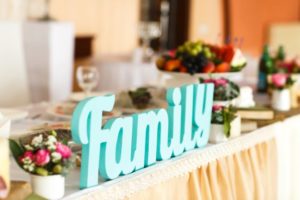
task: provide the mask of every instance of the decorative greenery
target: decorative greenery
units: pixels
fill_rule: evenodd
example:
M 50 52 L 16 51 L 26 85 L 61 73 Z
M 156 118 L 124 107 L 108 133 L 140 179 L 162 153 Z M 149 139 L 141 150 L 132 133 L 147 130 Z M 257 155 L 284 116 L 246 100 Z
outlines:
M 147 107 L 150 102 L 151 98 L 152 100 L 152 96 L 151 94 L 148 90 L 147 88 L 142 87 L 140 88 L 139 88 L 134 91 L 129 91 L 128 93 L 132 101 L 133 105 L 139 109 L 143 109 Z
M 271 77 L 270 84 L 269 84 L 272 89 L 282 90 L 285 89 L 290 88 L 295 82 L 291 77 L 290 75 L 282 73 L 279 73 L 271 75 Z
M 14 140 L 9 141 L 12 154 L 19 166 L 27 172 L 33 174 L 44 176 L 59 174 L 66 175 L 69 169 L 73 168 L 75 161 L 75 157 L 72 153 L 71 148 L 67 144 L 67 140 L 60 140 L 56 131 L 54 130 L 48 132 L 48 134 L 43 133 L 37 134 L 29 140 L 27 139 L 22 141 L 22 139 L 18 142 Z
M 225 107 L 217 105 L 214 105 L 213 108 L 211 122 L 213 124 L 222 124 L 224 128 L 224 132 L 227 138 L 228 137 L 230 136 L 231 124 L 232 120 L 235 118 L 235 114 L 234 110 L 230 107 Z
M 214 90 L 214 100 L 217 101 L 225 101 L 234 99 L 238 97 L 240 93 L 240 89 L 238 85 L 231 81 L 225 78 L 214 79 L 210 78 L 211 79 L 206 79 L 200 78 L 199 81 L 201 83 L 213 83 L 215 87 Z

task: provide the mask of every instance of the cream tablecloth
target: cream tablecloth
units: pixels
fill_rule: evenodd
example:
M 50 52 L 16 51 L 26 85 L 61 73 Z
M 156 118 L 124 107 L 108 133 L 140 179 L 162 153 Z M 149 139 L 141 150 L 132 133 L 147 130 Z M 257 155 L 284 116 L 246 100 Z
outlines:
M 103 182 L 99 179 L 99 186 L 84 190 L 79 190 L 79 169 L 74 170 L 67 178 L 66 185 L 66 194 L 64 199 L 181 199 L 271 199 L 299 199 L 299 191 L 297 187 L 299 186 L 300 174 L 299 150 L 300 146 L 300 131 L 297 127 L 300 121 L 300 115 L 288 119 L 283 122 L 276 123 L 260 129 L 227 142 L 215 145 L 209 145 L 202 149 L 197 149 L 186 153 L 178 157 L 168 161 L 159 162 L 158 164 L 112 181 Z M 11 169 L 11 177 L 15 180 L 29 180 L 29 176 L 19 169 L 13 161 Z

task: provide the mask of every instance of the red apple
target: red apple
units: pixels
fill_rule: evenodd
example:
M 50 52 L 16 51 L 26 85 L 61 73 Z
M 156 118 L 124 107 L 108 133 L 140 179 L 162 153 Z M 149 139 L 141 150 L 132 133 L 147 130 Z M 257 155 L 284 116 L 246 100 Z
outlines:
M 214 72 L 215 68 L 215 64 L 212 62 L 208 62 L 208 64 L 203 68 L 202 72 L 205 73 L 210 73 Z

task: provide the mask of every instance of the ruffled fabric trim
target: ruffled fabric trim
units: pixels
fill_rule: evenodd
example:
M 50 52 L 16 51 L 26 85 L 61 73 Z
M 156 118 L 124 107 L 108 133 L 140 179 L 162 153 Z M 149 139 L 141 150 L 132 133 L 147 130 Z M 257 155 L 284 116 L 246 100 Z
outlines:
M 124 199 L 125 197 L 129 197 L 135 193 L 148 188 L 152 186 L 166 181 L 175 177 L 184 175 L 196 169 L 213 161 L 236 153 L 250 148 L 256 145 L 270 140 L 276 137 L 276 135 L 281 133 L 283 123 L 279 122 L 257 130 L 251 133 L 243 135 L 239 137 L 226 142 L 214 145 L 210 144 L 202 149 L 197 149 L 187 152 L 180 156 L 170 160 L 159 162 L 155 165 L 141 170 L 129 175 L 110 181 L 103 183 L 98 186 L 91 188 L 79 191 L 66 197 L 65 199 L 99 199 L 103 200 L 108 199 L 108 200 L 115 199 Z

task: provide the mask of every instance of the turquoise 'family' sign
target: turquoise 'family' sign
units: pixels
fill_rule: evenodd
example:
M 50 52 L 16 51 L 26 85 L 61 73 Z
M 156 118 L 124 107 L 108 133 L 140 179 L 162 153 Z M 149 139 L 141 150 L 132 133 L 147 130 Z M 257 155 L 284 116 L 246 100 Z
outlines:
M 82 157 L 80 181 L 80 187 L 85 188 L 97 185 L 99 174 L 106 179 L 114 179 L 121 175 L 125 175 L 153 164 L 161 160 L 166 160 L 179 155 L 186 151 L 196 148 L 202 147 L 207 144 L 209 135 L 212 105 L 213 101 L 213 92 L 214 88 L 212 84 L 196 84 L 168 89 L 166 97 L 168 104 L 168 109 L 158 109 L 129 116 L 111 119 L 102 127 L 101 123 L 103 111 L 112 111 L 116 97 L 112 95 L 95 97 L 86 99 L 79 103 L 74 112 L 72 122 L 72 137 L 76 143 L 82 144 Z

